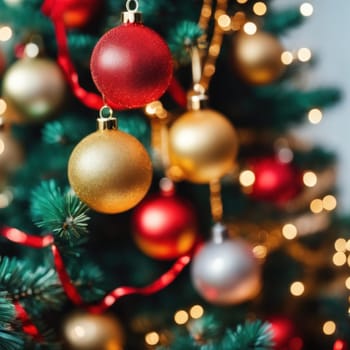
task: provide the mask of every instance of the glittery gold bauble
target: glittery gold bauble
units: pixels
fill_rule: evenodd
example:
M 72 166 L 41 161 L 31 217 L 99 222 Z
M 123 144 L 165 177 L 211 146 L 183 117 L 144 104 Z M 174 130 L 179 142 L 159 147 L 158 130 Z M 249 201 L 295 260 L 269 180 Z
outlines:
M 208 183 L 213 180 L 216 180 L 233 170 L 238 147 L 237 136 L 232 124 L 221 114 L 211 109 L 190 110 L 178 118 L 170 128 L 169 137 L 169 144 L 170 172 L 176 173 L 178 172 L 183 179 L 196 183 Z
M 8 107 L 6 115 L 8 123 L 26 123 L 41 122 L 52 116 L 58 109 L 64 101 L 66 86 L 64 77 L 59 67 L 54 61 L 44 58 L 23 58 L 14 63 L 6 72 L 4 76 L 2 88 L 3 96 L 7 103 Z
M 262 85 L 272 83 L 281 76 L 285 69 L 285 66 L 282 62 L 281 55 L 284 50 L 279 40 L 269 33 L 259 31 L 253 35 L 248 35 L 243 32 L 237 33 L 233 40 L 232 53 L 232 60 L 235 68 L 244 81 L 250 84 L 257 85 Z
M 64 349 L 77 350 L 122 350 L 124 341 L 124 333 L 118 320 L 111 316 L 104 314 L 92 314 L 81 312 L 79 313 L 75 313 L 69 316 L 63 323 L 63 336 L 65 345 Z
M 112 130 L 99 130 L 85 137 L 75 148 L 70 157 L 68 165 L 68 177 L 71 185 L 77 196 L 91 208 L 96 211 L 110 214 L 123 212 L 130 209 L 143 199 L 149 188 L 152 178 L 152 165 L 146 150 L 140 142 L 134 137 L 126 133 L 113 128 Z

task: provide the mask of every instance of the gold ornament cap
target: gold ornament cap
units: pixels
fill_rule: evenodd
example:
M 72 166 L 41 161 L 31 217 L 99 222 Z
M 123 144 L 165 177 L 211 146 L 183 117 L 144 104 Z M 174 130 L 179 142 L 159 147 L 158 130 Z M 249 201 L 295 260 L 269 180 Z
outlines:
M 188 110 L 194 110 L 194 111 L 208 108 L 208 97 L 205 93 L 204 89 L 198 88 L 195 86 L 193 90 L 188 93 L 187 98 L 187 106 Z
M 101 131 L 106 130 L 116 130 L 118 129 L 118 125 L 117 118 L 113 117 L 113 110 L 109 106 L 105 105 L 100 109 L 99 114 L 99 118 L 96 119 L 97 130 Z

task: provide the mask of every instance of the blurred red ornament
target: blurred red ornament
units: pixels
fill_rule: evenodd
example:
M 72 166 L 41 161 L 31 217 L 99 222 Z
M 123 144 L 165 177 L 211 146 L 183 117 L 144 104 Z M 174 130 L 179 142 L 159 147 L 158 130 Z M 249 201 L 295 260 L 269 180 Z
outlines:
M 96 12 L 101 4 L 101 0 L 59 0 L 62 1 L 63 16 L 63 20 L 67 28 L 72 29 L 80 28 L 85 27 L 96 14 Z
M 133 234 L 136 244 L 143 253 L 155 259 L 167 260 L 174 259 L 189 252 L 197 241 L 198 233 L 196 216 L 193 208 L 189 203 L 173 193 L 161 192 L 160 194 L 148 197 L 134 210 L 133 219 Z
M 263 201 L 269 201 L 279 205 L 281 205 L 294 198 L 301 190 L 303 185 L 302 180 L 302 173 L 293 164 L 280 161 L 277 157 L 271 156 L 254 159 L 249 162 L 248 167 L 255 175 L 255 180 L 250 189 L 249 193 L 252 198 Z
M 333 346 L 333 350 L 348 350 L 348 346 L 346 342 L 343 340 L 340 339 L 336 340 Z
M 4 53 L 1 49 L 0 52 L 0 76 L 3 73 L 6 67 L 6 58 Z
M 153 30 L 139 23 L 126 23 L 112 29 L 102 36 L 96 45 L 92 53 L 90 66 L 93 79 L 98 89 L 112 108 L 119 109 L 125 109 L 142 107 L 148 103 L 158 99 L 167 89 L 171 81 L 173 68 L 170 50 L 164 40 Z
M 271 326 L 272 335 L 272 339 L 275 345 L 274 349 L 278 350 L 279 349 L 289 349 L 288 345 L 295 334 L 295 327 L 291 320 L 285 317 L 276 317 L 278 316 L 271 318 L 270 317 L 269 322 Z

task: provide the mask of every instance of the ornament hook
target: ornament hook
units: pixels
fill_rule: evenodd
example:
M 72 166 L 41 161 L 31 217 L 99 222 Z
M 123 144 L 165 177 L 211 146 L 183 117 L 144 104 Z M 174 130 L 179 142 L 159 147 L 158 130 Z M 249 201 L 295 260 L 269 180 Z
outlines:
M 139 4 L 137 0 L 127 0 L 126 4 L 126 8 L 128 12 L 137 12 L 138 10 Z M 132 4 L 134 5 L 132 9 Z
M 97 118 L 97 129 L 101 131 L 106 130 L 111 130 L 116 129 L 118 128 L 117 119 L 113 116 L 113 112 L 112 108 L 107 105 L 103 105 L 105 106 L 102 106 L 99 112 L 99 118 Z

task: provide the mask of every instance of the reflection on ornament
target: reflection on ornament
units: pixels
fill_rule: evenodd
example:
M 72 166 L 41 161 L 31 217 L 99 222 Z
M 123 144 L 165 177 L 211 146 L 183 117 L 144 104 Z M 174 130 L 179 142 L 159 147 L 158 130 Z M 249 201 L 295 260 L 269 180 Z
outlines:
M 147 192 L 151 183 L 152 177 L 152 166 L 151 161 L 144 146 L 134 137 L 116 129 L 116 120 L 113 118 L 107 119 L 99 118 L 99 130 L 85 137 L 74 149 L 70 157 L 68 165 L 68 177 L 71 185 L 77 196 L 91 208 L 99 212 L 108 214 L 119 213 L 130 209 L 143 199 Z
M 42 122 L 53 115 L 61 105 L 64 100 L 65 94 L 65 81 L 62 72 L 55 62 L 45 58 L 22 58 L 13 64 L 6 72 L 4 76 L 2 88 L 3 96 L 8 105 L 7 114 L 7 121 L 11 123 L 21 123 Z
M 119 321 L 111 316 L 104 314 L 92 314 L 81 312 L 70 314 L 64 322 L 63 327 L 63 336 L 65 345 L 71 350 L 123 350 L 124 334 Z
M 155 195 L 144 200 L 135 210 L 133 216 L 133 222 L 134 240 L 142 252 L 151 257 L 157 259 L 174 259 L 189 252 L 197 240 L 197 222 L 194 210 L 190 203 L 175 195 L 162 191 L 159 195 Z
M 205 243 L 194 256 L 191 267 L 191 275 L 194 286 L 200 295 L 210 303 L 222 305 L 227 305 L 240 303 L 251 299 L 257 296 L 261 287 L 260 266 L 251 249 L 244 241 L 237 239 L 229 239 L 225 237 L 226 230 L 222 225 L 216 224 L 213 229 L 213 239 L 209 242 Z
M 213 180 L 217 180 L 234 169 L 238 146 L 237 136 L 235 130 L 230 122 L 221 114 L 211 109 L 190 110 L 179 117 L 170 128 L 169 137 L 169 150 L 170 166 L 181 173 L 183 179 L 196 183 L 208 183 Z
M 169 86 L 172 76 L 172 59 L 170 51 L 164 40 L 153 30 L 139 23 L 125 23 L 112 29 L 102 36 L 96 45 L 92 53 L 91 60 L 91 69 L 92 77 L 98 89 L 105 98 L 109 105 L 116 109 L 123 109 L 143 107 L 148 103 L 158 99 L 165 91 Z M 125 17 L 126 21 L 131 19 Z
M 282 63 L 281 56 L 284 50 L 280 42 L 271 34 L 259 31 L 252 35 L 250 35 L 240 32 L 235 35 L 232 46 L 232 62 L 233 66 L 242 79 L 249 84 L 258 85 L 270 84 L 280 77 L 285 72 L 285 65 Z

